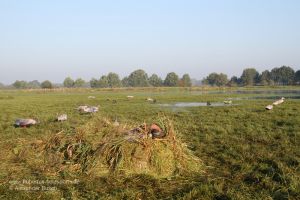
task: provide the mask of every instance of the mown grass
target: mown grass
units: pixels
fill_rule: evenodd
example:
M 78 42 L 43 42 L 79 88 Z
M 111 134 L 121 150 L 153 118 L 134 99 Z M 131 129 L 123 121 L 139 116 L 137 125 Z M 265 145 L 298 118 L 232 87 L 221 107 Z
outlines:
M 0 132 L 2 138 L 0 144 L 0 198 L 7 199 L 55 199 L 59 198 L 72 199 L 206 199 L 300 199 L 300 173 L 299 169 L 300 155 L 300 100 L 287 99 L 286 102 L 270 111 L 263 110 L 265 106 L 271 103 L 272 99 L 264 99 L 234 100 L 235 106 L 178 108 L 174 109 L 159 106 L 160 103 L 191 102 L 220 102 L 228 98 L 248 98 L 260 95 L 255 94 L 215 93 L 205 92 L 212 89 L 149 89 L 141 88 L 137 90 L 83 90 L 45 91 L 41 90 L 25 91 L 0 91 Z M 135 123 L 150 122 L 156 119 L 160 112 L 171 119 L 180 137 L 188 146 L 203 162 L 206 167 L 205 173 L 198 175 L 181 176 L 168 178 L 159 178 L 143 174 L 138 174 L 127 176 L 118 174 L 101 177 L 93 177 L 82 174 L 72 178 L 79 180 L 79 184 L 71 185 L 59 185 L 57 190 L 52 192 L 38 191 L 19 191 L 9 189 L 9 181 L 26 179 L 41 180 L 49 178 L 26 163 L 26 153 L 22 154 L 22 148 L 26 142 L 45 139 L 61 131 L 73 133 L 76 128 L 84 125 L 95 118 L 107 117 L 114 121 L 116 117 L 120 123 Z M 13 128 L 14 119 L 31 117 L 39 120 L 41 124 L 28 128 Z M 74 109 L 81 104 L 100 105 L 100 111 L 94 115 L 81 115 Z M 69 120 L 63 123 L 53 122 L 57 113 L 67 113 Z M 145 101 L 148 96 L 157 99 L 157 103 L 153 104 Z M 271 89 L 300 90 L 296 87 L 291 88 L 285 87 Z M 136 96 L 131 100 L 126 100 L 127 95 Z M 87 99 L 92 94 L 96 99 Z M 257 88 L 249 88 L 245 90 L 254 90 Z M 53 178 L 63 179 L 63 176 Z

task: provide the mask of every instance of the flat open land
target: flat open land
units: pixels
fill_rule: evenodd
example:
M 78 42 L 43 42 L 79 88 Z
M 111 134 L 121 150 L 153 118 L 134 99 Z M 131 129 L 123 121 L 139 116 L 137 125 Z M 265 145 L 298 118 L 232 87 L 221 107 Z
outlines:
M 0 90 L 0 199 L 150 199 L 296 199 L 300 198 L 300 87 L 282 87 L 266 88 L 254 87 L 252 88 L 229 88 L 225 89 L 215 88 L 154 88 L 97 90 L 87 89 L 43 90 Z M 171 122 L 178 139 L 201 163 L 201 170 L 190 171 L 164 176 L 165 165 L 156 173 L 134 173 L 134 165 L 128 174 L 125 168 L 119 171 L 104 173 L 91 162 L 98 159 L 96 144 L 98 139 L 87 132 L 100 133 L 116 120 L 124 129 L 144 123 L 150 124 L 163 117 Z M 34 118 L 40 122 L 36 125 L 26 128 L 13 127 L 16 118 Z M 80 114 L 76 108 L 81 105 L 100 106 L 98 112 L 91 114 Z M 63 163 L 52 156 L 54 151 L 71 153 L 72 148 L 81 159 L 70 159 L 73 155 L 65 155 Z M 265 107 L 281 97 L 285 97 L 285 101 L 271 110 L 265 110 Z M 65 113 L 68 115 L 68 120 L 63 122 L 55 122 L 56 115 Z M 66 143 L 65 147 L 59 147 L 64 139 L 62 135 L 67 136 L 71 142 L 76 137 L 77 143 Z M 151 144 L 155 146 L 163 141 L 151 139 Z M 117 155 L 118 162 L 123 159 L 126 149 L 122 148 L 123 157 Z M 147 97 L 153 98 L 157 102 L 145 101 Z M 98 125 L 105 119 L 108 125 Z M 225 100 L 232 101 L 232 104 L 224 104 Z M 166 162 L 167 158 L 158 162 Z M 128 99 L 128 95 L 135 97 Z M 109 130 L 105 135 L 109 137 Z M 87 98 L 92 95 L 96 98 Z M 206 102 L 212 103 L 209 107 Z

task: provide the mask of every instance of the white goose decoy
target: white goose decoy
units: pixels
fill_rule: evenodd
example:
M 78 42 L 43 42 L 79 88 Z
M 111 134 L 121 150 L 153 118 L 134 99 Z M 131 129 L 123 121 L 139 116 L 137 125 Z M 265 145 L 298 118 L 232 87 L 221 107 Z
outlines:
M 275 106 L 280 104 L 284 102 L 285 98 L 283 96 L 281 99 L 274 102 L 273 101 L 273 105 L 275 105 Z
M 145 100 L 147 101 L 152 102 L 155 100 L 149 97 Z
M 267 110 L 272 110 L 273 109 L 273 105 L 269 105 L 264 108 Z
M 85 114 L 86 113 L 93 113 L 98 112 L 99 108 L 95 106 L 91 106 L 84 109 Z
M 127 96 L 127 99 L 133 99 L 135 97 L 133 96 Z
M 224 104 L 232 104 L 232 101 L 230 100 L 226 100 L 225 99 Z
M 99 108 L 99 106 L 80 106 L 76 109 L 79 111 L 83 113 L 93 113 L 98 112 Z
M 79 111 L 84 111 L 84 109 L 85 109 L 89 106 L 83 105 L 85 106 L 80 106 L 76 109 Z
M 66 121 L 67 119 L 67 114 L 63 114 L 58 116 L 57 117 L 57 121 L 60 121 L 58 122 L 62 121 Z
M 33 119 L 16 119 L 15 124 L 15 126 L 20 127 L 29 127 L 29 126 L 37 124 L 37 121 Z

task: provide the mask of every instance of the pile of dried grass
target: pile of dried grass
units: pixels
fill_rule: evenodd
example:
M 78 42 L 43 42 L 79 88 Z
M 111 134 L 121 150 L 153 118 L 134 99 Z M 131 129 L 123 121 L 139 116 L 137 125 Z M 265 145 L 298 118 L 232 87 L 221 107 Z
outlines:
M 115 173 L 130 174 L 143 173 L 152 175 L 158 177 L 168 177 L 174 175 L 199 172 L 203 169 L 201 161 L 177 138 L 171 121 L 165 117 L 160 117 L 157 123 L 167 135 L 162 139 L 152 139 L 149 135 L 148 127 L 145 123 L 140 126 L 128 125 L 126 124 L 115 127 L 110 120 L 103 118 L 99 118 L 82 127 L 77 129 L 75 134 L 66 134 L 62 132 L 55 135 L 42 144 L 41 148 L 43 152 L 45 165 L 49 173 L 80 174 L 85 173 L 100 176 Z

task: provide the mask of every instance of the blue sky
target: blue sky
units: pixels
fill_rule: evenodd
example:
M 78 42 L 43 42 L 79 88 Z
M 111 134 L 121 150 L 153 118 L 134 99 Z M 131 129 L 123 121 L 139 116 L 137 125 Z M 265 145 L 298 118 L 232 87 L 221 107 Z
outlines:
M 34 0 L 19 1 L 15 0 L 0 0 L 0 83 L 10 83 L 16 80 L 44 80 L 48 79 L 54 82 L 62 82 L 67 75 L 76 78 L 81 77 L 88 81 L 93 77 L 97 78 L 111 71 L 116 72 L 122 77 L 139 68 L 143 69 L 149 74 L 156 73 L 164 78 L 168 72 L 174 71 L 180 75 L 187 72 L 194 78 L 201 79 L 212 72 L 223 72 L 230 76 L 235 75 L 239 76 L 245 67 L 255 67 L 260 71 L 283 65 L 289 65 L 296 70 L 300 68 L 300 1 L 294 0 L 193 0 L 153 0 L 149 1 L 135 0 L 112 1 L 82 0 L 50 0 L 46 1 Z

